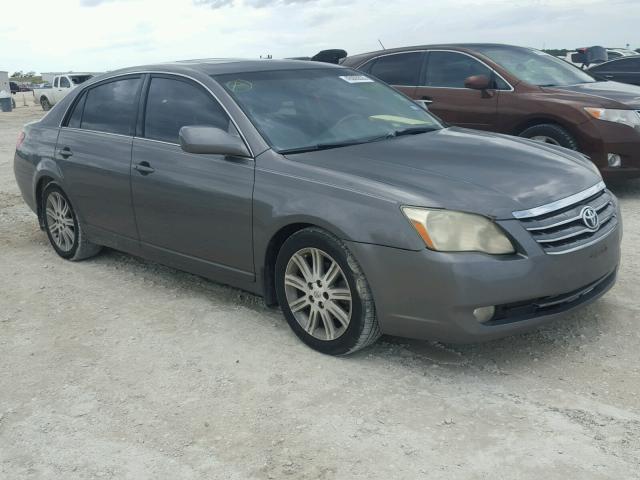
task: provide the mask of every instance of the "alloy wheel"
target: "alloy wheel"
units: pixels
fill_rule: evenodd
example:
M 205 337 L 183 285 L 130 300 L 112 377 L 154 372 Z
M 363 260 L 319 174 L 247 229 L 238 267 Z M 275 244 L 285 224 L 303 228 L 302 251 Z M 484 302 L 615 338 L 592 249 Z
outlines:
M 297 251 L 288 261 L 285 272 L 285 293 L 288 305 L 295 319 L 307 333 L 320 340 L 330 341 L 339 338 L 347 329 L 351 320 L 352 310 L 352 293 L 344 273 L 338 263 L 327 253 L 317 248 L 308 247 Z
M 537 141 L 542 143 L 553 144 L 551 145 L 561 146 L 559 142 L 555 139 L 551 137 L 542 135 L 540 135 L 536 136 L 530 137 L 530 140 Z
M 54 191 L 47 197 L 46 206 L 47 227 L 56 246 L 63 252 L 69 252 L 73 247 L 75 240 L 75 231 L 76 229 L 72 211 L 70 206 L 66 199 L 58 192 Z

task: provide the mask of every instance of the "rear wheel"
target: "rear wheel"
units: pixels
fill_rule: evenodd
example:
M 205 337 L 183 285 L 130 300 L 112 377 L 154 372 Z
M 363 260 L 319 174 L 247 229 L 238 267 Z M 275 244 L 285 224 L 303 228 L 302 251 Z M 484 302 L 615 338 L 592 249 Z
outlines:
M 276 289 L 279 303 L 291 328 L 304 343 L 323 353 L 334 355 L 349 354 L 367 346 L 379 338 L 380 331 L 376 317 L 374 304 L 368 283 L 358 263 L 343 243 L 332 235 L 318 228 L 307 228 L 292 235 L 284 244 L 279 252 L 276 264 Z
M 40 103 L 44 111 L 47 111 L 51 109 L 51 105 L 49 101 L 46 97 L 42 97 L 40 100 Z
M 561 126 L 553 124 L 541 124 L 532 126 L 521 132 L 519 136 L 543 143 L 559 146 L 573 150 L 578 150 L 578 144 L 570 133 Z
M 88 241 L 75 213 L 70 201 L 62 189 L 54 183 L 50 183 L 45 189 L 42 195 L 42 212 L 45 229 L 50 242 L 56 253 L 63 258 L 75 261 L 84 259 L 96 255 L 102 248 Z

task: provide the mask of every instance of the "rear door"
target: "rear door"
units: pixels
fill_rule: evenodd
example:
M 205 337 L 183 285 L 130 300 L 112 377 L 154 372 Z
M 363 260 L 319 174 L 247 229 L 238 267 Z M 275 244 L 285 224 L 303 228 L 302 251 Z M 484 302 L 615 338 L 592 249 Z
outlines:
M 86 90 L 76 99 L 67 118 L 63 121 L 56 148 L 56 158 L 63 171 L 64 185 L 81 218 L 94 235 L 112 238 L 137 239 L 130 189 L 130 174 L 132 138 L 137 110 L 137 103 L 142 82 L 140 76 L 129 76 L 103 82 Z
M 201 85 L 184 77 L 153 74 L 150 79 L 138 135 L 133 144 L 132 192 L 141 243 L 148 255 L 161 261 L 231 282 L 253 280 L 252 225 L 252 196 L 254 176 L 254 159 L 184 152 L 178 143 L 178 134 L 181 127 L 189 125 L 210 125 L 238 134 L 236 128 L 219 102 Z
M 427 103 L 429 110 L 451 125 L 484 130 L 491 130 L 495 128 L 497 112 L 499 87 L 509 88 L 504 80 L 498 78 L 488 66 L 468 54 L 454 51 L 433 50 L 428 52 L 426 60 L 426 67 L 415 93 L 415 98 Z M 484 91 L 465 88 L 465 81 L 469 76 L 484 75 L 492 80 L 494 88 Z
M 376 77 L 404 93 L 410 97 L 414 98 L 415 90 L 418 84 L 423 64 L 424 52 L 420 51 L 388 54 L 384 55 L 371 60 L 358 69 Z

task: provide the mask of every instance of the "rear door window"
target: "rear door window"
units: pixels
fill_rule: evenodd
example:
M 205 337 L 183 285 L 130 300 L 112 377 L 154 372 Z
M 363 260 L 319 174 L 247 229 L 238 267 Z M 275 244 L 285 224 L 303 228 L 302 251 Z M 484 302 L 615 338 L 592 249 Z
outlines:
M 57 87 L 59 86 L 59 77 L 56 77 L 54 80 L 54 85 L 52 86 Z
M 374 76 L 391 85 L 402 86 L 414 86 L 418 85 L 424 54 L 421 52 L 407 52 L 409 53 L 393 54 L 383 56 L 376 59 L 369 69 L 364 70 Z
M 66 126 L 72 128 L 80 128 L 81 124 L 82 116 L 84 105 L 86 98 L 86 94 L 83 92 L 81 96 L 74 106 L 71 114 L 68 119 Z
M 229 117 L 216 100 L 207 92 L 203 88 L 185 80 L 161 77 L 152 77 L 150 84 L 145 108 L 144 137 L 147 138 L 172 143 L 178 143 L 178 135 L 181 127 L 195 125 L 216 127 L 228 131 L 230 127 Z
M 91 130 L 109 133 L 128 135 L 132 135 L 133 124 L 137 107 L 136 101 L 141 81 L 140 78 L 125 78 L 96 86 L 87 91 L 81 123 L 81 128 Z
M 455 52 L 434 51 L 429 53 L 426 76 L 425 86 L 432 87 L 457 88 L 465 88 L 465 81 L 468 77 L 478 75 L 484 75 L 493 79 L 493 74 L 492 70 L 477 60 L 467 55 Z

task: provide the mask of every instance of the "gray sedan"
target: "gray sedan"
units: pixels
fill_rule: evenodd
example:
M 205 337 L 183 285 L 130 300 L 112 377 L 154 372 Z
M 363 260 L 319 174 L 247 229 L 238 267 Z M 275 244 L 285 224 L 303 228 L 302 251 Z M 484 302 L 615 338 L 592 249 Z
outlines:
M 262 295 L 269 305 L 279 305 L 295 334 L 308 345 L 327 354 L 348 354 L 373 343 L 382 333 L 455 342 L 475 342 L 529 329 L 598 298 L 614 284 L 620 255 L 621 226 L 617 200 L 606 188 L 594 164 L 579 153 L 518 138 L 448 127 L 403 95 L 371 77 L 343 67 L 298 61 L 194 61 L 124 69 L 97 77 L 75 89 L 39 121 L 26 126 L 18 141 L 14 164 L 17 183 L 56 252 L 65 259 L 80 260 L 97 254 L 103 245 L 125 251 Z

